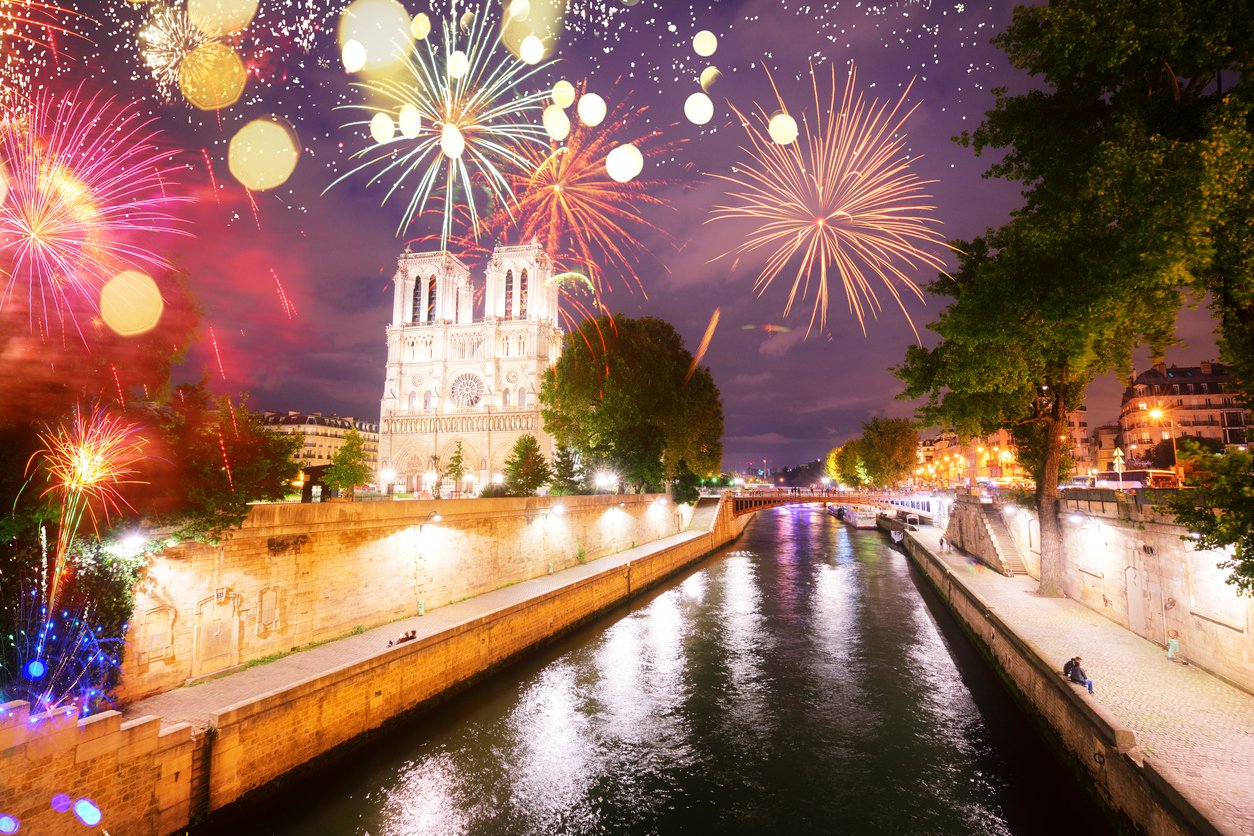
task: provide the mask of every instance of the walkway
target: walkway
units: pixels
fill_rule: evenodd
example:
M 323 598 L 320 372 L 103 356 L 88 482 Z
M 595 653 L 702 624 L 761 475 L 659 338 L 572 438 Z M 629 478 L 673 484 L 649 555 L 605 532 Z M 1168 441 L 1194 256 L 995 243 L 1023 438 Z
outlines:
M 1095 680 L 1095 700 L 1122 724 L 1135 732 L 1138 748 L 1175 773 L 1184 793 L 1202 803 L 1224 820 L 1215 823 L 1223 832 L 1254 834 L 1254 696 L 1197 668 L 1167 660 L 1165 649 L 1137 635 L 1071 599 L 1038 598 L 1036 581 L 1027 576 L 1004 577 L 957 552 L 939 553 L 940 529 L 927 528 L 912 535 L 959 574 L 959 578 L 1023 638 L 1033 644 L 1058 670 L 1073 655 L 1082 655 L 1084 670 Z
M 445 631 L 461 624 L 625 564 L 668 546 L 679 544 L 708 534 L 708 527 L 703 531 L 687 531 L 628 550 L 435 609 L 426 615 L 407 618 L 261 664 L 131 703 L 120 710 L 126 719 L 149 715 L 160 716 L 163 728 L 180 723 L 189 723 L 199 729 L 207 727 L 211 713 L 248 699 L 289 686 L 347 664 L 363 660 L 386 650 L 388 641 L 407 630 L 416 630 L 418 640 Z

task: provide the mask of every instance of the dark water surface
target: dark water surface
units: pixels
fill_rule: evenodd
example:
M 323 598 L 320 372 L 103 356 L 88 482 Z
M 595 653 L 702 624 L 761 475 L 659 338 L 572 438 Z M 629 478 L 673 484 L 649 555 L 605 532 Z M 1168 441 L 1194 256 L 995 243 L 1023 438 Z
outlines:
M 878 533 L 856 532 L 811 507 L 760 512 L 740 541 L 708 560 L 699 569 L 570 636 L 265 801 L 211 823 L 211 831 L 279 834 L 822 833 L 1036 834 L 1109 832 L 1110 826 L 1036 733 L 903 555 Z

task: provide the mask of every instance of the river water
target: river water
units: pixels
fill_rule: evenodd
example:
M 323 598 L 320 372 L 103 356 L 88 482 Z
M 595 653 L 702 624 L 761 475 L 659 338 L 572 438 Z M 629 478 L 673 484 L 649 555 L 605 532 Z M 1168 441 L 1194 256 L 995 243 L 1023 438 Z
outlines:
M 1110 825 L 1018 709 L 907 559 L 879 533 L 853 531 L 812 506 L 759 512 L 741 539 L 692 571 L 379 738 L 268 799 L 210 823 L 210 832 L 326 834 L 777 833 L 1019 834 L 1110 831 Z

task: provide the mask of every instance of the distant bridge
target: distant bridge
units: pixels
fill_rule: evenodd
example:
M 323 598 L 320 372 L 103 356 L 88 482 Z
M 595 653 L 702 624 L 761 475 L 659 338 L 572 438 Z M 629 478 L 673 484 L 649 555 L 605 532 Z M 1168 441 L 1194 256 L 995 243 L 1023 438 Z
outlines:
M 904 511 L 918 515 L 921 520 L 930 522 L 937 510 L 937 500 L 931 496 L 919 497 L 912 494 L 870 493 L 854 493 L 830 491 L 794 491 L 786 488 L 754 491 L 729 492 L 732 505 L 733 517 L 792 504 L 851 505 L 873 506 L 888 511 Z

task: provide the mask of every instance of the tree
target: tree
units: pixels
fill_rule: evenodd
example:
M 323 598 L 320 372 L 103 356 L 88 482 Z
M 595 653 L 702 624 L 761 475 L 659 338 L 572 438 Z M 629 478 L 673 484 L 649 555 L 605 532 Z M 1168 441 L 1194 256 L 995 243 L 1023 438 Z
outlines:
M 322 478 L 324 484 L 342 493 L 346 491 L 351 498 L 354 494 L 356 486 L 364 484 L 371 474 L 364 449 L 364 440 L 354 427 L 345 434 L 343 445 L 333 455 L 330 463 Z
M 519 496 L 534 496 L 537 490 L 550 479 L 550 468 L 541 451 L 539 443 L 534 435 L 525 434 L 518 439 L 506 461 L 504 469 L 505 486 L 509 494 Z
M 918 456 L 918 434 L 909 420 L 902 418 L 876 418 L 862 425 L 863 433 L 860 447 L 866 463 L 866 471 L 873 483 L 883 487 L 890 487 L 899 483 L 909 476 L 915 468 Z
M 693 359 L 672 325 L 656 318 L 633 319 L 603 316 L 585 321 L 567 336 L 559 362 L 545 372 L 540 394 L 545 428 L 560 445 L 576 449 L 585 462 L 601 463 L 616 470 L 623 481 L 637 491 L 656 488 L 683 458 L 698 475 L 716 473 L 722 458 L 723 413 L 719 393 L 707 369 L 700 368 L 687 378 Z
M 1202 490 L 1177 493 L 1167 501 L 1178 523 L 1185 526 L 1197 536 L 1195 546 L 1198 550 L 1232 548 L 1232 556 L 1218 565 L 1232 572 L 1227 581 L 1235 586 L 1241 594 L 1254 595 L 1254 453 L 1234 449 L 1224 453 L 1210 452 L 1195 443 L 1193 439 L 1182 440 L 1179 450 L 1181 461 L 1191 469 L 1191 480 L 1207 486 Z
M 856 488 L 870 483 L 870 477 L 861 450 L 861 439 L 854 439 L 841 446 L 838 450 L 836 456 L 836 472 L 839 483 L 846 486 Z
M 556 496 L 565 495 L 574 495 L 581 492 L 583 480 L 579 463 L 579 459 L 575 451 L 570 448 L 559 446 L 556 450 L 552 467 L 552 479 L 549 493 Z
M 453 481 L 454 485 L 454 494 L 459 496 L 461 488 L 462 480 L 465 474 L 465 469 L 462 442 L 459 438 L 455 443 L 453 450 L 445 470 L 445 476 Z
M 686 461 L 680 460 L 676 469 L 676 473 L 671 485 L 671 496 L 676 504 L 695 504 L 700 497 L 699 478 L 687 465 Z
M 838 459 L 841 448 L 835 447 L 828 451 L 825 457 L 823 466 L 824 474 L 834 482 L 839 483 L 841 480 Z

